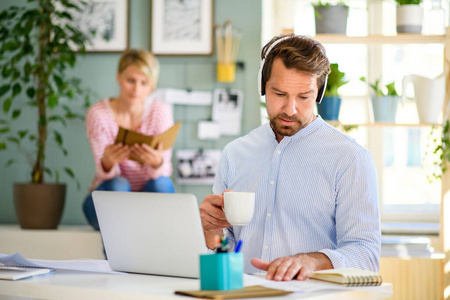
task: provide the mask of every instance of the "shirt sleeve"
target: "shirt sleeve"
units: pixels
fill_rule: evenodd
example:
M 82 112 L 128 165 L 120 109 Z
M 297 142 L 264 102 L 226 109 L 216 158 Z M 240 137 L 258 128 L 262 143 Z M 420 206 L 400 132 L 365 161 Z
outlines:
M 91 107 L 88 111 L 86 115 L 86 129 L 87 135 L 93 154 L 94 160 L 96 167 L 96 175 L 97 180 L 102 181 L 110 179 L 120 175 L 120 167 L 116 164 L 109 172 L 105 172 L 101 164 L 101 160 L 103 156 L 104 151 L 107 146 L 112 144 L 115 141 L 110 139 L 107 134 L 106 125 L 104 119 L 98 107 Z
M 172 110 L 170 106 L 162 102 L 158 102 L 158 105 L 155 105 L 150 114 L 150 118 L 153 118 L 152 122 L 155 122 L 157 130 L 152 133 L 152 135 L 157 135 L 162 133 L 170 128 L 174 125 L 173 115 Z M 172 148 L 162 152 L 163 164 L 158 168 L 154 168 L 149 165 L 144 165 L 143 168 L 144 171 L 150 178 L 155 179 L 161 176 L 165 176 L 169 177 L 172 173 L 172 165 L 171 161 L 172 153 Z
M 346 168 L 337 179 L 336 214 L 336 230 L 337 246 L 336 250 L 326 249 L 319 251 L 328 256 L 332 263 L 334 268 L 353 267 L 370 270 L 376 272 L 379 270 L 379 262 L 381 249 L 381 238 L 377 182 L 375 167 L 369 151 L 364 149 L 357 156 Z

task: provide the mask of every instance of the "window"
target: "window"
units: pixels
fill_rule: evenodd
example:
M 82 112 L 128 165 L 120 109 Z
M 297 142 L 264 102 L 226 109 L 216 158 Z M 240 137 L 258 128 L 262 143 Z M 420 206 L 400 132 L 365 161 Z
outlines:
M 340 121 L 347 124 L 364 124 L 349 133 L 362 145 L 371 151 L 377 168 L 382 221 L 409 221 L 438 222 L 441 197 L 441 180 L 428 181 L 437 170 L 434 164 L 438 157 L 432 154 L 435 145 L 432 139 L 439 137 L 441 128 L 424 125 L 414 125 L 406 126 L 400 124 L 415 124 L 419 123 L 412 86 L 408 86 L 405 92 L 409 99 L 399 105 L 396 117 L 397 126 L 388 126 L 368 125 L 372 120 L 371 112 L 370 91 L 365 83 L 358 79 L 364 75 L 371 83 L 380 78 L 383 84 L 394 81 L 398 92 L 402 95 L 402 80 L 405 75 L 418 74 L 432 79 L 443 73 L 443 44 L 387 44 L 383 45 L 343 44 L 324 44 L 331 63 L 338 63 L 341 71 L 345 72 L 349 83 L 341 88 L 340 92 L 343 99 L 341 108 Z M 395 34 L 395 3 L 379 2 L 369 2 L 358 0 L 349 0 L 345 1 L 350 7 L 347 29 L 347 36 L 364 36 L 371 32 L 377 32 L 389 35 Z M 288 14 L 295 10 L 295 15 L 293 27 L 296 34 L 315 36 L 313 2 L 290 0 L 292 8 L 287 10 L 286 5 L 280 6 L 273 18 L 274 28 L 287 26 L 279 24 L 293 18 L 283 17 L 283 13 Z M 425 13 L 424 32 L 429 21 Z M 425 12 L 429 7 L 430 3 L 426 0 L 424 6 Z M 275 1 L 272 6 L 278 6 Z M 263 39 L 263 44 L 269 39 Z M 281 17 L 285 21 L 278 21 Z

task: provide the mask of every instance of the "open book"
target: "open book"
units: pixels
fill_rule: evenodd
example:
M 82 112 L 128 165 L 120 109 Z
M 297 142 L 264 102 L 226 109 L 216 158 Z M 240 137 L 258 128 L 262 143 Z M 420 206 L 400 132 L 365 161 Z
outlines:
M 136 143 L 140 144 L 144 143 L 155 149 L 161 141 L 163 147 L 163 151 L 170 149 L 173 145 L 182 122 L 176 122 L 172 127 L 160 134 L 156 136 L 150 136 L 144 135 L 135 131 L 130 130 L 120 127 L 116 138 L 115 143 L 122 143 L 125 145 L 132 145 Z M 132 157 L 130 158 L 133 160 L 139 161 Z
M 348 286 L 377 286 L 381 285 L 382 281 L 382 276 L 374 272 L 359 269 L 355 268 L 342 268 L 340 269 L 323 270 L 314 272 L 310 278 L 320 280 L 336 283 Z

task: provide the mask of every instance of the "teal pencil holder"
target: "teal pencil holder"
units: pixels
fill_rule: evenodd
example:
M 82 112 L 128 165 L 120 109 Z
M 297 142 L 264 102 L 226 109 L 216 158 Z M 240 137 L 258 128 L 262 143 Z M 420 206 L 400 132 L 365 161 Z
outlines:
M 243 256 L 241 252 L 237 253 L 227 253 L 208 254 L 200 255 L 200 272 L 201 290 L 222 290 L 243 289 Z

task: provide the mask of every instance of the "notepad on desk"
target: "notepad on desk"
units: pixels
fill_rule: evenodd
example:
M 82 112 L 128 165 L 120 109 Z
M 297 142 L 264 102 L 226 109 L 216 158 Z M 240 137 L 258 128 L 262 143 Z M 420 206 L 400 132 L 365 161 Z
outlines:
M 310 278 L 325 281 L 341 284 L 347 286 L 377 286 L 381 285 L 382 281 L 382 277 L 378 274 L 367 270 L 363 270 L 355 268 L 343 268 L 339 269 L 322 270 L 314 272 Z
M 224 299 L 249 298 L 260 297 L 272 297 L 286 295 L 292 293 L 291 291 L 288 291 L 270 288 L 262 286 L 249 286 L 242 289 L 226 290 L 188 290 L 176 291 L 175 294 L 189 296 L 199 298 L 215 299 L 219 300 Z
M 4 266 L 0 265 L 0 280 L 18 280 L 27 278 L 46 274 L 50 273 L 54 271 L 54 269 L 48 268 L 33 267 L 21 266 Z

